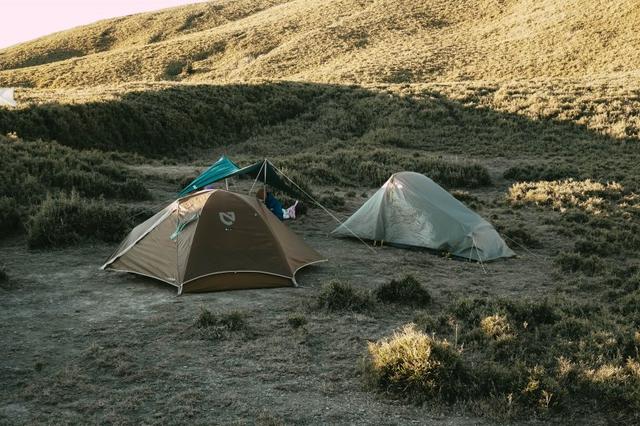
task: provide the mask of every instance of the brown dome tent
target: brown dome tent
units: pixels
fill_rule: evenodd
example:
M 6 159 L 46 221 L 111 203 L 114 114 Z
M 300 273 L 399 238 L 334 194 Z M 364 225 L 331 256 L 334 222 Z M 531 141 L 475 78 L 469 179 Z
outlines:
M 166 282 L 178 288 L 178 293 L 287 286 L 296 285 L 295 273 L 305 266 L 326 260 L 283 224 L 256 198 L 222 190 L 205 190 L 180 198 L 149 219 L 134 228 L 102 268 L 139 274 Z

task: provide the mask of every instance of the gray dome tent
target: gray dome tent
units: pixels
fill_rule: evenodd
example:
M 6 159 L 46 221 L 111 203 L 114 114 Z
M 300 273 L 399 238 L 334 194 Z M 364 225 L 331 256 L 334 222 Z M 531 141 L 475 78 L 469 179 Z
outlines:
M 458 257 L 482 261 L 514 256 L 514 252 L 509 248 L 490 223 L 471 210 L 430 179 L 418 173 L 412 172 L 401 172 L 392 175 L 386 183 L 359 209 L 345 222 L 332 232 L 337 236 L 356 236 L 362 239 L 384 241 L 392 244 L 422 247 L 439 250 L 446 250 Z

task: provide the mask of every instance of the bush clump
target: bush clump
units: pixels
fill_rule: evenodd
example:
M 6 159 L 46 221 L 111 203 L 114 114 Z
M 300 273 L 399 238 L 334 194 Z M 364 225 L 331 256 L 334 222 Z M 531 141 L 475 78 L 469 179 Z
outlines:
M 22 205 L 30 205 L 42 200 L 47 193 L 73 189 L 81 195 L 87 197 L 103 197 L 133 200 L 150 199 L 150 194 L 139 179 L 122 164 L 112 159 L 110 154 L 94 150 L 80 151 L 53 142 L 37 141 L 26 141 L 13 136 L 0 136 L 0 196 L 11 197 Z
M 590 405 L 599 409 L 623 410 L 627 414 L 634 414 L 640 406 L 640 395 L 637 391 L 640 380 L 640 333 L 637 328 L 640 323 L 639 295 L 632 293 L 618 300 L 615 309 L 607 309 L 596 303 L 578 303 L 574 300 L 526 301 L 503 299 L 461 299 L 446 307 L 442 313 L 432 316 L 425 312 L 418 313 L 416 320 L 424 329 L 455 342 L 455 347 L 464 347 L 464 362 L 466 373 L 461 380 L 467 392 L 460 393 L 460 399 L 490 402 L 497 416 L 525 416 L 534 413 L 543 414 L 551 410 L 557 411 L 577 405 Z M 406 398 L 414 398 L 415 388 L 397 388 L 397 393 Z M 403 353 L 406 362 L 398 362 L 396 371 L 407 371 L 404 367 L 415 354 Z M 433 392 L 420 390 L 429 396 Z
M 351 285 L 337 280 L 333 280 L 323 286 L 317 301 L 317 307 L 323 309 L 330 311 L 348 311 L 361 312 L 372 308 L 374 302 L 371 294 L 367 291 L 355 288 Z
M 4 197 L 0 196 L 0 238 L 7 236 L 21 229 L 21 225 L 20 210 L 14 198 Z
M 129 209 L 120 205 L 108 203 L 103 199 L 96 200 L 80 197 L 75 191 L 69 194 L 61 193 L 55 196 L 48 196 L 29 220 L 27 227 L 27 241 L 30 248 L 63 247 L 85 241 L 95 241 L 116 242 L 121 240 L 132 226 L 132 222 Z
M 396 280 L 395 279 L 386 284 L 379 286 L 374 292 L 375 297 L 380 301 L 386 303 L 390 303 L 403 304 L 416 307 L 424 306 L 430 303 L 432 299 L 427 289 L 423 287 L 419 281 L 413 275 L 405 275 L 402 279 Z
M 215 314 L 203 307 L 196 319 L 194 324 L 197 329 L 199 329 L 202 337 L 217 339 L 226 337 L 233 333 L 241 332 L 246 330 L 247 326 L 244 313 L 240 311 L 232 311 Z
M 605 271 L 606 265 L 604 261 L 600 257 L 593 255 L 588 256 L 578 253 L 568 252 L 570 253 L 562 253 L 556 258 L 555 262 L 563 272 L 575 273 L 580 272 L 588 276 L 593 276 Z
M 513 184 L 509 189 L 507 196 L 508 201 L 513 205 L 518 206 L 528 204 L 532 204 L 550 206 L 557 210 L 562 211 L 572 208 L 577 208 L 589 213 L 597 215 L 607 211 L 612 207 L 611 201 L 620 199 L 624 192 L 622 185 L 616 182 L 603 183 L 589 179 L 582 181 L 576 181 L 572 179 L 552 181 L 522 182 Z
M 497 340 L 505 340 L 513 337 L 513 331 L 511 326 L 505 315 L 494 314 L 486 317 L 480 321 L 480 327 L 487 337 Z
M 54 195 L 70 190 L 77 192 L 81 197 L 135 200 L 146 200 L 152 196 L 135 174 L 126 168 L 117 155 L 92 150 L 80 151 L 51 142 L 22 140 L 14 134 L 5 136 L 0 135 L 0 238 L 16 231 L 23 231 L 26 227 L 26 220 L 49 194 Z
M 416 402 L 420 402 L 430 399 L 438 399 L 450 402 L 465 396 L 468 379 L 468 374 L 458 351 L 445 340 L 440 340 L 430 336 L 418 330 L 414 324 L 408 324 L 388 338 L 368 344 L 368 356 L 365 366 L 365 374 L 370 384 L 383 391 L 402 398 Z
M 298 313 L 293 313 L 295 314 L 290 314 L 287 319 L 287 323 L 294 329 L 299 329 L 304 327 L 307 323 L 308 322 L 306 317 L 302 314 Z
M 508 168 L 503 174 L 503 178 L 520 181 L 550 181 L 571 178 L 580 178 L 580 173 L 576 168 L 565 164 L 522 164 Z

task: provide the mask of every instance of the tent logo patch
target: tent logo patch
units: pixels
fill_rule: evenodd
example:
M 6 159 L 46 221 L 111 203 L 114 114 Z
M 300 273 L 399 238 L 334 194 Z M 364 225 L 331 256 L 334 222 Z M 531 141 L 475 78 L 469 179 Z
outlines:
M 221 212 L 220 211 L 219 216 L 221 223 L 225 225 L 225 226 L 229 226 L 233 225 L 236 219 L 236 217 L 235 212 L 231 211 L 229 212 Z

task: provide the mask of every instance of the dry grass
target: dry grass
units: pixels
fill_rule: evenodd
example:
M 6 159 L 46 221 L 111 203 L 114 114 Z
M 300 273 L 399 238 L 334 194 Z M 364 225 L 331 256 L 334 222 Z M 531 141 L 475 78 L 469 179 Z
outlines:
M 514 205 L 529 203 L 540 205 L 549 205 L 558 210 L 564 211 L 568 208 L 578 208 L 593 214 L 601 214 L 607 207 L 610 199 L 622 199 L 623 186 L 615 182 L 603 183 L 590 180 L 576 181 L 570 179 L 562 181 L 523 182 L 512 185 L 507 196 L 509 201 Z
M 640 38 L 634 25 L 640 20 L 640 14 L 633 0 L 619 0 L 602 5 L 599 1 L 524 0 L 501 2 L 478 0 L 455 2 L 441 0 L 417 4 L 413 1 L 298 0 L 294 1 L 240 1 L 204 4 L 107 21 L 54 35 L 0 52 L 5 69 L 19 69 L 0 72 L 0 84 L 67 87 L 130 81 L 174 79 L 193 81 L 234 81 L 256 79 L 290 79 L 321 82 L 398 83 L 497 79 L 553 77 L 634 73 L 640 60 Z M 166 72 L 175 63 L 182 64 L 176 72 Z
M 400 304 L 409 306 L 422 307 L 428 304 L 433 300 L 427 289 L 412 275 L 407 275 L 400 279 L 394 279 L 387 283 L 381 285 L 375 289 L 374 294 L 378 300 L 384 303 Z
M 462 382 L 466 377 L 466 372 L 460 358 L 459 352 L 447 342 L 432 337 L 417 329 L 414 324 L 408 324 L 388 338 L 368 345 L 369 358 L 365 367 L 366 379 L 379 388 L 392 394 L 418 402 L 428 399 L 441 399 L 450 401 L 463 397 L 465 393 Z

